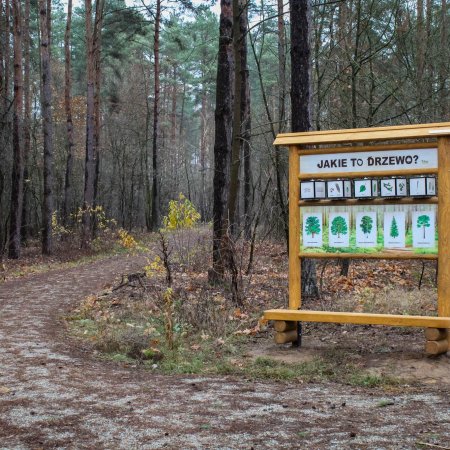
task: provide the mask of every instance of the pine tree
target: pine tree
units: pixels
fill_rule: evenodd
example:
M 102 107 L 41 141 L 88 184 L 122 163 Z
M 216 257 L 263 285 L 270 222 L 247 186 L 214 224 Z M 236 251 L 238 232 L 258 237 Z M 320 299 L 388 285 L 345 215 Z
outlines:
M 423 229 L 423 239 L 425 239 L 426 235 L 426 228 L 429 227 L 430 227 L 430 217 L 427 215 L 422 215 L 418 217 L 417 222 L 417 227 L 420 228 L 422 227 Z
M 392 218 L 392 219 L 390 231 L 390 237 L 395 238 L 396 238 L 400 235 L 399 234 L 397 223 L 395 219 L 395 217 Z

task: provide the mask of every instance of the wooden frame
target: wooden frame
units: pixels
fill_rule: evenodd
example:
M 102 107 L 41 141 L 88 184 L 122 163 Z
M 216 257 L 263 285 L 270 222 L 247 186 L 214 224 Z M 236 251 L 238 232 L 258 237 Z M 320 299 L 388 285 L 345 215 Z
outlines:
M 414 125 L 361 129 L 282 134 L 277 136 L 274 145 L 289 147 L 289 304 L 287 309 L 265 311 L 264 315 L 266 319 L 296 322 L 303 321 L 393 325 L 444 328 L 450 328 L 450 229 L 448 225 L 450 221 L 450 123 Z M 383 315 L 379 314 L 339 313 L 323 311 L 299 311 L 301 304 L 301 258 L 350 258 L 385 259 L 411 259 L 438 260 L 438 317 Z M 299 208 L 306 206 L 394 205 L 392 204 L 438 204 L 437 226 L 438 230 L 438 255 L 428 254 L 409 254 L 399 251 L 386 251 L 378 253 L 338 253 L 334 254 L 300 252 L 300 235 L 301 229 Z M 425 199 L 406 198 L 402 199 L 349 200 L 314 200 L 310 201 L 300 200 L 300 180 L 315 178 L 326 179 L 394 175 L 413 175 L 437 174 L 439 185 L 438 196 Z M 362 152 L 374 152 L 383 150 L 406 149 L 437 149 L 438 155 L 438 169 L 392 171 L 331 173 L 310 174 L 300 173 L 300 157 L 305 155 Z M 345 144 L 341 147 L 322 147 L 331 144 Z M 398 142 L 420 138 L 420 142 Z M 393 144 L 380 144 L 383 140 Z M 370 141 L 372 145 L 360 145 Z

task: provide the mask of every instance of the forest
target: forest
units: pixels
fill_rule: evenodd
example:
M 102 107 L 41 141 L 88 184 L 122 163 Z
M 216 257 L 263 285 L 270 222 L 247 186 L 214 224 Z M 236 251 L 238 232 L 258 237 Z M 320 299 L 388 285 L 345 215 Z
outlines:
M 103 224 L 110 221 L 126 231 L 157 231 L 171 201 L 182 194 L 194 205 L 204 223 L 212 223 L 217 243 L 228 230 L 248 241 L 255 235 L 287 242 L 287 153 L 271 145 L 279 132 L 333 129 L 442 121 L 449 120 L 449 46 L 447 1 L 355 0 L 348 1 L 270 0 L 223 0 L 216 2 L 155 0 L 130 3 L 123 0 L 87 0 L 78 4 L 56 0 L 0 0 L 0 257 L 19 258 L 24 247 L 40 240 L 43 254 L 51 255 L 59 241 L 70 239 L 73 245 L 89 248 Z M 220 257 L 214 261 L 216 271 L 221 271 Z M 214 253 L 220 255 L 220 244 L 215 244 Z

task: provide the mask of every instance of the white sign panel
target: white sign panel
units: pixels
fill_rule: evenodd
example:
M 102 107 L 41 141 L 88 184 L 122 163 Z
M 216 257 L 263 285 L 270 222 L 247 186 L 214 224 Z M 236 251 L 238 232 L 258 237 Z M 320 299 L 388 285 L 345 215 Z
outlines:
M 333 213 L 329 212 L 329 247 L 349 247 L 349 237 L 350 233 L 349 216 L 348 212 L 337 213 Z
M 322 247 L 323 243 L 322 220 L 322 214 L 303 214 L 303 238 L 302 242 L 304 247 Z
M 431 248 L 435 246 L 435 216 L 434 211 L 414 211 L 412 214 L 412 225 L 413 247 L 418 248 Z
M 361 212 L 356 214 L 356 247 L 376 247 L 377 243 L 377 216 L 376 212 Z
M 405 212 L 385 212 L 384 215 L 384 248 L 405 248 Z
M 300 156 L 300 174 L 342 173 L 353 172 L 362 172 L 397 171 L 407 169 L 436 169 L 438 166 L 437 149 L 412 149 L 410 150 L 392 150 L 369 152 L 344 153 L 308 155 Z

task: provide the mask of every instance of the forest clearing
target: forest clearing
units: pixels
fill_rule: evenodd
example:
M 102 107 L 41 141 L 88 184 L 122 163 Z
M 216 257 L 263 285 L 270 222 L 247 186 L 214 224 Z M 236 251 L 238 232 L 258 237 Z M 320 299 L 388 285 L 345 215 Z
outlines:
M 450 317 L 450 45 L 448 0 L 381 1 L 241 0 L 0 0 L 0 449 L 96 448 L 213 448 L 222 449 L 323 448 L 450 449 L 449 369 Z

